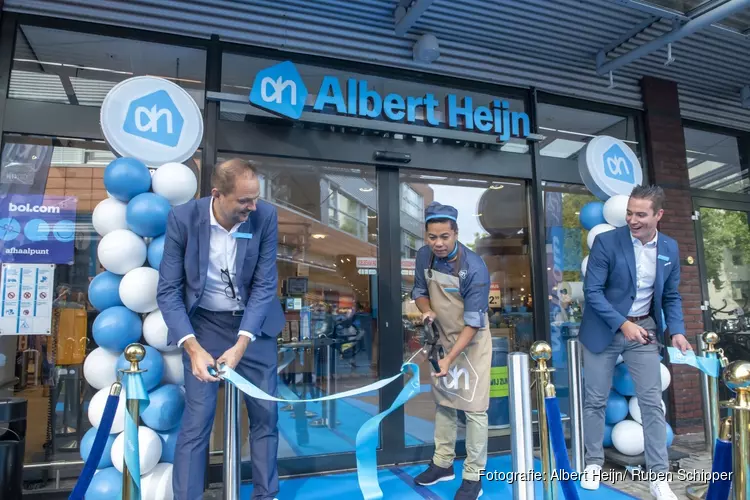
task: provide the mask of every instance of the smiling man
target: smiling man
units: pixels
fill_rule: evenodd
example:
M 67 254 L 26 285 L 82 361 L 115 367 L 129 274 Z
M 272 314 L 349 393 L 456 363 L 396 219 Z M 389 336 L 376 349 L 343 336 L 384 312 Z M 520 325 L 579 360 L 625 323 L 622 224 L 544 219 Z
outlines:
M 692 349 L 684 334 L 685 330 L 679 290 L 680 276 L 680 258 L 677 243 L 656 229 L 663 215 L 664 193 L 659 186 L 637 186 L 632 190 L 627 207 L 627 225 L 598 235 L 591 249 L 584 282 L 585 308 L 579 334 L 583 349 L 585 397 L 584 412 L 586 467 L 580 483 L 584 489 L 598 489 L 604 459 L 603 444 L 606 408 L 617 358 L 621 354 L 633 380 L 642 418 L 645 441 L 645 455 L 651 495 L 658 500 L 677 500 L 666 479 L 669 468 L 666 440 L 666 424 L 662 406 L 660 343 L 665 343 L 664 332 L 669 331 L 671 345 L 684 352 Z
M 188 202 L 173 209 L 169 215 L 158 288 L 158 304 L 168 329 L 168 342 L 183 347 L 186 405 L 177 441 L 173 477 L 174 499 L 179 500 L 202 499 L 209 439 L 216 407 L 219 380 L 208 372 L 208 367 L 224 363 L 268 394 L 274 395 L 276 390 L 277 339 L 285 320 L 277 294 L 277 212 L 273 205 L 261 200 L 259 178 L 252 165 L 242 159 L 233 159 L 216 166 L 213 172 L 211 196 Z M 250 422 L 253 499 L 272 500 L 279 491 L 276 463 L 278 446 L 277 404 L 245 396 Z

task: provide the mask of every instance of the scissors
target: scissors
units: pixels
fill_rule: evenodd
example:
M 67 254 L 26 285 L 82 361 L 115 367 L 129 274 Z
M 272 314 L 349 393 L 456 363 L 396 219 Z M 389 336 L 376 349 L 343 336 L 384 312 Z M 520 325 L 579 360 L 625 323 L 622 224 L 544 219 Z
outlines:
M 436 373 L 440 373 L 441 370 L 437 359 L 443 359 L 445 355 L 443 347 L 439 341 L 439 334 L 436 326 L 433 321 L 428 319 L 424 321 L 423 330 L 423 345 L 427 348 L 429 348 L 428 353 L 428 358 Z

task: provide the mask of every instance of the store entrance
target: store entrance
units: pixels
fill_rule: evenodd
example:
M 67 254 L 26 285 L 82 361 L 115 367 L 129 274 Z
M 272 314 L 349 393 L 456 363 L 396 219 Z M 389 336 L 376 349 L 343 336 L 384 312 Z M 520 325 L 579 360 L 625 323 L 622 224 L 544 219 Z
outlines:
M 750 358 L 750 204 L 706 199 L 694 199 L 694 206 L 699 215 L 696 226 L 699 260 L 702 279 L 705 330 L 718 333 L 720 340 L 719 346 L 730 361 Z M 730 395 L 724 384 L 720 384 L 721 400 L 729 399 Z

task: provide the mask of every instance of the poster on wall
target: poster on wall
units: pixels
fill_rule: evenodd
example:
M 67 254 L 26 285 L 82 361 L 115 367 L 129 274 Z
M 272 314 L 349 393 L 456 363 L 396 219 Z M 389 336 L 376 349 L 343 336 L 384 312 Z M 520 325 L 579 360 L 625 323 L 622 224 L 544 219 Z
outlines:
M 77 198 L 62 196 L 24 195 L 10 195 L 0 201 L 0 262 L 26 264 L 71 264 L 74 259 L 74 247 Z
M 0 280 L 0 335 L 49 335 L 51 331 L 53 296 L 53 287 L 55 264 L 33 265 L 2 264 Z
M 39 194 L 43 193 L 46 185 L 54 147 L 36 144 L 6 143 L 3 147 L 2 154 L 0 158 L 0 197 L 4 197 L 10 194 Z

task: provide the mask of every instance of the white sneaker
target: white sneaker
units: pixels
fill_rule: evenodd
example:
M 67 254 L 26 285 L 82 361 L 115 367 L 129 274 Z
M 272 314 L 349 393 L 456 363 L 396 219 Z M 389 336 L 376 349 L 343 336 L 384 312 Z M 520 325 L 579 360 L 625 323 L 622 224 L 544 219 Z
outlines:
M 650 482 L 650 492 L 653 497 L 657 500 L 678 500 L 678 498 L 671 490 L 668 482 L 664 480 Z
M 586 467 L 581 477 L 581 481 L 580 482 L 581 488 L 588 490 L 598 490 L 600 483 L 602 466 L 593 464 Z

